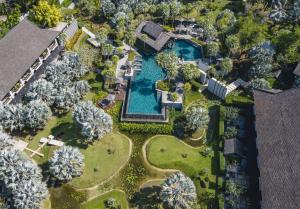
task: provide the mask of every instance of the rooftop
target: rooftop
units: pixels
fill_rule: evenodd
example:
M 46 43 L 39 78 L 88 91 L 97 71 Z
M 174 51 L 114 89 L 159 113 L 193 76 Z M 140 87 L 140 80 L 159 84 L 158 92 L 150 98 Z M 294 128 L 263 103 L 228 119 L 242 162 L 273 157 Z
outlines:
M 258 155 L 258 162 L 260 173 L 259 183 L 262 197 L 261 204 L 261 208 L 265 209 L 269 208 L 276 209 L 296 209 L 300 208 L 300 197 L 298 191 L 300 187 L 299 173 L 300 173 L 299 153 L 300 149 L 300 104 L 300 89 L 292 89 L 277 94 L 273 94 L 261 91 L 254 91 L 256 122 L 257 143 Z
M 148 45 L 157 51 L 160 51 L 171 38 L 171 36 L 166 32 L 164 30 L 161 26 L 153 22 L 149 21 L 145 21 L 140 24 L 136 30 L 136 37 L 143 41 L 142 39 L 142 35 L 145 34 L 149 37 L 144 41 L 148 44 L 146 45 Z
M 57 31 L 45 29 L 41 29 L 26 19 L 25 19 L 16 26 L 4 37 L 0 41 L 0 64 L 1 62 L 0 71 L 0 99 L 2 99 L 10 90 L 21 78 L 37 59 L 55 39 L 59 35 L 60 31 Z
M 238 139 L 234 138 L 230 139 L 225 140 L 224 149 L 224 155 L 236 155 L 243 156 L 243 148 L 241 143 Z

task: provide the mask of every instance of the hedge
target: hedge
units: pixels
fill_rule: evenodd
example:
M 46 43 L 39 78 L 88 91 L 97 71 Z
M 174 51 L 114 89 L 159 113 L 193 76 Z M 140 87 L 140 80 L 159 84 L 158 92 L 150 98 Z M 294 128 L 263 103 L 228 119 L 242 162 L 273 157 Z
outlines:
M 225 124 L 225 107 L 223 106 L 219 106 L 219 129 L 218 134 L 219 132 L 219 137 L 220 137 L 224 136 L 225 126 L 224 128 Z
M 197 81 L 193 79 L 194 80 L 190 80 L 192 81 L 190 82 L 192 86 L 192 90 L 195 91 L 199 91 L 200 88 L 201 90 L 202 85 Z
M 172 134 L 173 130 L 173 126 L 170 124 L 164 124 L 146 123 L 121 123 L 119 124 L 119 128 L 122 132 L 123 131 L 131 133 L 143 133 L 160 134 Z
M 79 38 L 83 32 L 80 28 L 68 42 L 67 40 L 66 49 L 69 50 L 73 50 L 74 48 L 74 46 L 77 42 Z

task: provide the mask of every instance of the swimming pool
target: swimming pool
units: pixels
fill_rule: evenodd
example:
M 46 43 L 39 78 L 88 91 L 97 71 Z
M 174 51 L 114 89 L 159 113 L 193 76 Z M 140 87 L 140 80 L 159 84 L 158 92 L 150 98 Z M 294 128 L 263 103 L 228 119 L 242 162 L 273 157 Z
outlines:
M 127 113 L 130 114 L 156 115 L 162 114 L 162 110 L 161 97 L 157 93 L 155 87 L 156 81 L 164 79 L 166 75 L 164 71 L 157 63 L 155 59 L 156 54 L 152 55 L 148 55 L 142 54 L 142 60 L 143 58 L 142 66 L 142 70 L 138 72 L 135 72 L 134 76 L 131 81 L 131 85 L 128 94 L 127 109 Z M 171 50 L 175 52 L 179 57 L 187 61 L 193 60 L 201 58 L 201 52 L 200 47 L 196 46 L 195 45 L 184 40 L 176 40 L 172 48 L 166 50 Z

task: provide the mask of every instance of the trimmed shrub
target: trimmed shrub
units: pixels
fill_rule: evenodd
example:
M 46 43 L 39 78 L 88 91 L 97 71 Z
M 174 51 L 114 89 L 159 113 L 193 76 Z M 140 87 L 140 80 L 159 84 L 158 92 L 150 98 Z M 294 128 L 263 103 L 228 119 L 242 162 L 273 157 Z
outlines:
M 225 108 L 224 106 L 220 106 L 219 113 L 219 137 L 225 136 L 224 135 L 224 131 L 225 127 L 224 129 L 225 119 Z
M 163 124 L 145 123 L 121 123 L 119 124 L 119 128 L 122 132 L 123 131 L 131 133 L 142 133 L 159 134 L 172 134 L 173 130 L 173 128 L 171 124 Z
M 193 80 L 190 82 L 192 86 L 192 90 L 195 91 L 199 91 L 200 87 L 201 89 L 201 84 L 195 80 Z

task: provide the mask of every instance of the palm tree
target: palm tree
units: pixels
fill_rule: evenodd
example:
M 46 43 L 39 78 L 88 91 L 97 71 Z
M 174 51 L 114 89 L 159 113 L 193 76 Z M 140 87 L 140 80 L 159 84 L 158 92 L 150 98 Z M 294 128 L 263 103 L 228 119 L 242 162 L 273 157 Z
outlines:
M 141 36 L 141 40 L 142 40 L 144 44 L 144 48 L 145 48 L 146 40 L 147 42 L 148 36 L 146 34 L 142 34 Z
M 192 180 L 191 179 L 180 172 L 178 172 L 168 177 L 162 185 L 160 196 L 163 201 L 171 208 L 191 208 L 191 205 L 195 202 L 197 197 L 196 192 L 196 188 Z

